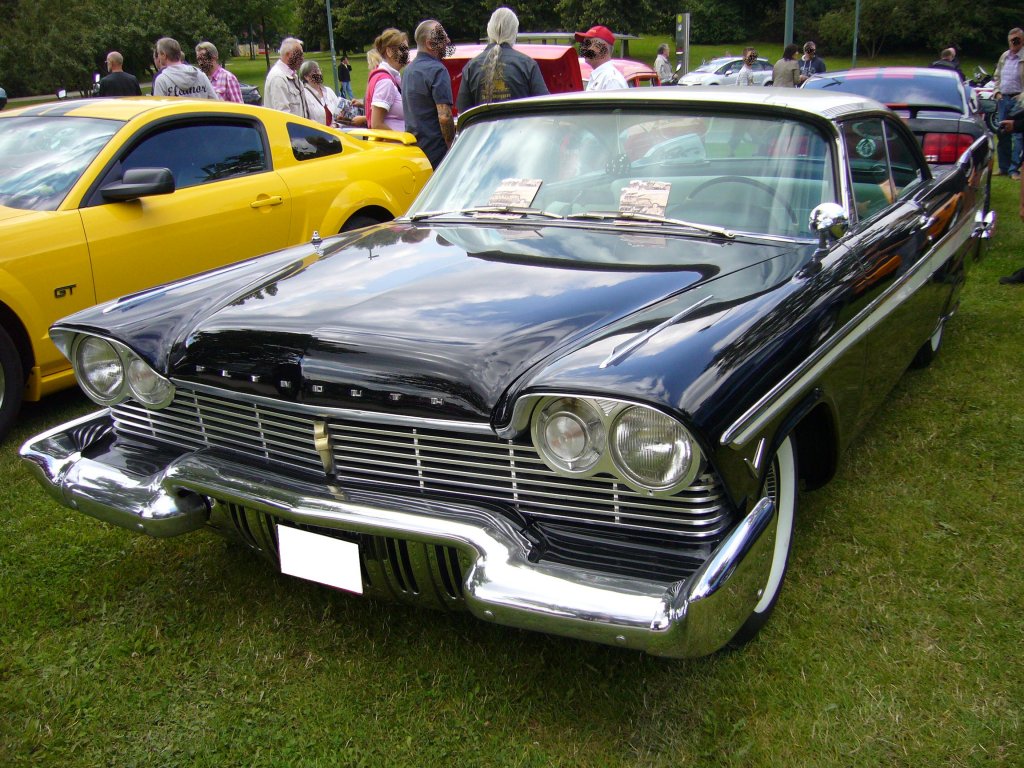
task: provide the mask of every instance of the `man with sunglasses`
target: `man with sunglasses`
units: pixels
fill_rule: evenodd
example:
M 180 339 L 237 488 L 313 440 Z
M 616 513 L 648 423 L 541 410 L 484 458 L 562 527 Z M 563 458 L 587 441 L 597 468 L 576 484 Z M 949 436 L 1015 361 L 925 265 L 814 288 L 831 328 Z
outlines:
M 994 94 L 997 101 L 997 118 L 1000 122 L 1012 118 L 1014 114 L 1021 106 L 1018 100 L 1024 87 L 1024 56 L 1021 49 L 1024 44 L 1024 29 L 1014 28 L 1008 32 L 1009 49 L 1000 56 L 993 74 Z M 1001 131 L 998 137 L 997 151 L 998 165 L 998 173 L 1009 176 L 1016 181 L 1020 179 L 1020 173 L 1022 143 L 1020 134 Z

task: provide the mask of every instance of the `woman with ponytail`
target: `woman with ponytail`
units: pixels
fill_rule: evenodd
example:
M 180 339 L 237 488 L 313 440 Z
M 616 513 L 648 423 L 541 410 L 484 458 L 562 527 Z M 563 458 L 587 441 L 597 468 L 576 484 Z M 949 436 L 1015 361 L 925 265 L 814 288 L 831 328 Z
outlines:
M 510 100 L 549 93 L 536 61 L 512 47 L 517 38 L 519 25 L 518 18 L 512 10 L 505 6 L 494 11 L 487 26 L 488 45 L 482 53 L 472 59 L 464 68 L 456 104 L 457 110 L 461 112 L 479 104 Z

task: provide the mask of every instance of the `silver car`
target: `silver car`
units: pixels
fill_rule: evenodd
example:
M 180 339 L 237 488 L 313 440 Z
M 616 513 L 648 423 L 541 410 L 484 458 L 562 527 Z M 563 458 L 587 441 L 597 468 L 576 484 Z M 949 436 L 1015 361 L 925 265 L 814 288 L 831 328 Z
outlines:
M 717 58 L 702 64 L 694 70 L 678 77 L 677 84 L 685 86 L 701 86 L 736 85 L 738 72 L 742 66 L 743 60 L 742 56 L 728 56 Z M 753 65 L 754 80 L 757 85 L 771 85 L 772 80 L 773 66 L 767 59 L 758 58 Z

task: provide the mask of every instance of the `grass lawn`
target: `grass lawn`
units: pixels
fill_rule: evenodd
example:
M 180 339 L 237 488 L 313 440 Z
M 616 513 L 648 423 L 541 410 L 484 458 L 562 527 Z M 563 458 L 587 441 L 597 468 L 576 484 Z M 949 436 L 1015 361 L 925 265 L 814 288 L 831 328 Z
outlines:
M 803 495 L 789 577 L 772 621 L 746 650 L 680 662 L 480 623 L 466 615 L 449 615 L 362 600 L 277 574 L 260 559 L 205 532 L 160 542 L 105 525 L 50 501 L 15 456 L 26 438 L 93 407 L 75 391 L 27 406 L 0 458 L 0 766 L 674 766 L 1021 766 L 1024 699 L 1024 590 L 1021 459 L 1024 286 L 1000 286 L 996 278 L 1024 265 L 1024 227 L 1017 216 L 1018 184 L 1000 176 L 992 181 L 1000 225 L 986 257 L 974 267 L 940 355 L 929 369 L 908 372 L 842 462 L 838 477 L 824 489 Z

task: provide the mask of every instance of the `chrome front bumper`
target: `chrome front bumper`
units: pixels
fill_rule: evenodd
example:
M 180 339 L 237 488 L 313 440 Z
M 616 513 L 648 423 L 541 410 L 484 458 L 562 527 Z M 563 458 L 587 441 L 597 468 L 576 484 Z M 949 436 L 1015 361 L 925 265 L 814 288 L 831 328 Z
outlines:
M 506 625 L 642 650 L 655 655 L 689 657 L 711 654 L 727 643 L 753 610 L 768 579 L 776 522 L 775 508 L 769 498 L 762 498 L 691 578 L 672 584 L 605 574 L 557 564 L 529 562 L 530 543 L 509 519 L 474 505 L 385 496 L 355 501 L 341 489 L 273 474 L 202 451 L 185 454 L 146 475 L 136 470 L 140 463 L 121 453 L 116 444 L 97 450 L 98 444 L 108 442 L 112 422 L 105 410 L 55 428 L 26 442 L 20 453 L 44 487 L 61 504 L 122 527 L 158 537 L 170 537 L 207 526 L 212 502 L 237 504 L 276 518 L 310 526 L 383 536 L 456 548 L 469 564 L 462 588 L 466 608 L 480 619 Z

